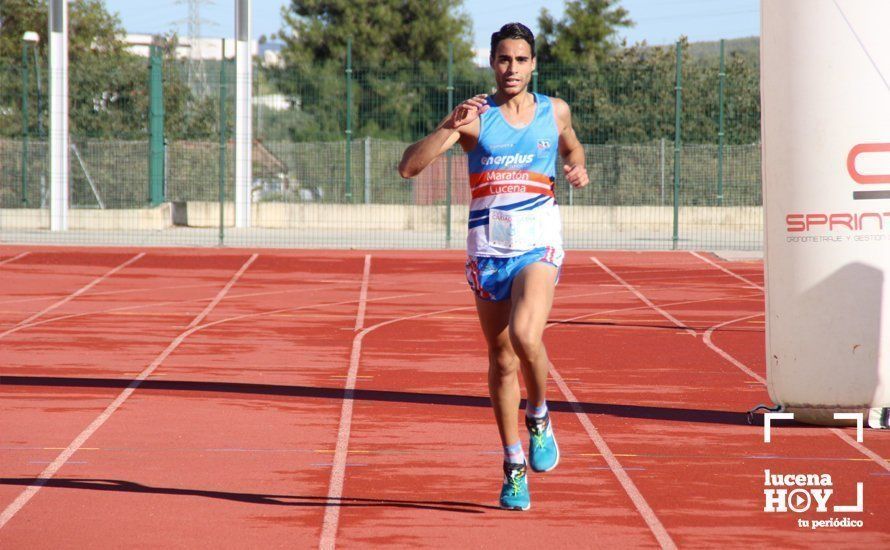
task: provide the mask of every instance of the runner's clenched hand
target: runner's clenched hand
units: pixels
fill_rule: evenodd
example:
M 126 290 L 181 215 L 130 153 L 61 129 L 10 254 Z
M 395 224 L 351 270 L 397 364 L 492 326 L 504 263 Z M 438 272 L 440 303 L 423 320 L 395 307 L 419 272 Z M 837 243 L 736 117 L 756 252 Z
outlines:
M 579 164 L 574 166 L 568 165 L 564 165 L 564 171 L 566 179 L 570 184 L 576 188 L 581 188 L 585 186 L 589 183 L 589 178 L 586 169 L 584 165 Z
M 489 105 L 486 101 L 487 94 L 480 94 L 466 100 L 457 106 L 452 112 L 448 122 L 449 126 L 454 129 L 464 126 L 472 122 L 489 109 Z

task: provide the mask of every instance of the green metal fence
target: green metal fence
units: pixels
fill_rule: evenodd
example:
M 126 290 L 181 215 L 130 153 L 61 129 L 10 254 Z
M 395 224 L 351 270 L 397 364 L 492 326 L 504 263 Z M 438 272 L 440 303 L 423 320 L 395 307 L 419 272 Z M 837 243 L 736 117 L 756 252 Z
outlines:
M 257 66 L 254 70 L 253 221 L 251 229 L 233 229 L 234 163 L 234 62 L 205 61 L 201 70 L 154 50 L 150 59 L 135 58 L 117 74 L 91 80 L 74 64 L 71 69 L 71 230 L 48 232 L 47 71 L 34 61 L 0 69 L 0 238 L 5 242 L 53 242 L 272 246 L 461 247 L 466 230 L 466 205 L 469 201 L 465 155 L 457 147 L 409 182 L 401 179 L 395 170 L 405 146 L 432 130 L 457 101 L 492 89 L 491 70 L 468 65 L 419 63 L 409 67 L 366 67 L 353 64 L 350 54 L 340 63 L 294 68 Z M 565 242 L 572 247 L 755 249 L 762 245 L 758 70 L 755 59 L 735 56 L 690 60 L 681 42 L 674 48 L 627 48 L 599 67 L 540 66 L 532 81 L 534 90 L 565 99 L 573 110 L 573 124 L 586 149 L 591 185 L 579 191 L 557 178 L 557 197 L 563 211 Z

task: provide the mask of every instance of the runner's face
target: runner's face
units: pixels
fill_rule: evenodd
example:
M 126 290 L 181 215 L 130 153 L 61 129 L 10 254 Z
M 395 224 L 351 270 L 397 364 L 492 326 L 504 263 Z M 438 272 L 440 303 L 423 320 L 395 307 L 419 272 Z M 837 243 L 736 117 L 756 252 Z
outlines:
M 508 95 L 513 96 L 523 91 L 528 85 L 536 65 L 536 59 L 532 57 L 530 45 L 523 39 L 506 39 L 499 42 L 491 63 L 498 89 Z

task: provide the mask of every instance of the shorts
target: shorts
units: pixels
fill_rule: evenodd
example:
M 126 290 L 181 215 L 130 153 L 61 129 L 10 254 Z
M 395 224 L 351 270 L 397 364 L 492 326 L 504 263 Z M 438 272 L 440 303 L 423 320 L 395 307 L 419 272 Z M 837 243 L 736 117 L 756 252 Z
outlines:
M 481 256 L 468 258 L 466 265 L 466 276 L 470 287 L 478 298 L 489 301 L 500 301 L 510 298 L 513 279 L 527 266 L 536 262 L 546 262 L 558 268 L 557 283 L 564 256 L 564 250 L 551 247 L 539 247 L 517 256 L 507 257 L 501 257 Z

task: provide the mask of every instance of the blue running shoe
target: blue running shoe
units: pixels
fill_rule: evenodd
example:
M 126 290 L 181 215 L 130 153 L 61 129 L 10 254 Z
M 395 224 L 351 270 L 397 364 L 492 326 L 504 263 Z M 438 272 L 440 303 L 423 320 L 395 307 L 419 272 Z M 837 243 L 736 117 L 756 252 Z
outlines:
M 535 418 L 526 416 L 526 425 L 530 434 L 529 453 L 529 464 L 534 472 L 546 472 L 555 468 L 559 461 L 559 450 L 553 433 L 552 424 L 548 413 L 542 418 Z
M 515 464 L 504 462 L 504 482 L 502 487 L 499 501 L 500 507 L 504 509 L 525 511 L 530 509 L 530 497 L 528 487 L 526 464 Z

